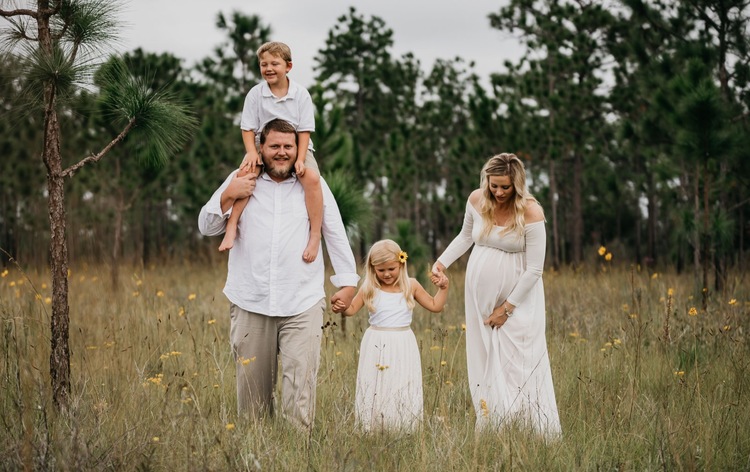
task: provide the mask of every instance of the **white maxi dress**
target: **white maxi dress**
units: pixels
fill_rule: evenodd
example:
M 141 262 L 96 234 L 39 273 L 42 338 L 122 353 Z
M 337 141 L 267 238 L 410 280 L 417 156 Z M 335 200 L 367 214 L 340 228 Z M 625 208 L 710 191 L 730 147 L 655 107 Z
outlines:
M 370 327 L 365 331 L 360 348 L 355 398 L 355 418 L 357 425 L 365 431 L 379 431 L 412 432 L 419 426 L 423 415 L 423 394 L 421 360 L 415 336 L 410 327 L 412 314 L 402 293 L 393 293 L 377 290 L 374 300 L 376 311 L 369 316 Z
M 500 234 L 503 228 L 495 225 L 488 237 L 482 238 L 483 220 L 471 203 L 467 202 L 466 213 L 461 231 L 438 259 L 446 268 L 473 246 L 466 270 L 465 291 L 466 339 L 469 386 L 477 418 L 476 429 L 490 427 L 496 429 L 516 422 L 530 427 L 548 438 L 559 436 L 561 429 L 552 380 L 545 333 L 545 301 L 542 274 L 546 248 L 546 235 L 543 221 L 526 224 L 523 238 L 511 233 Z M 495 309 L 506 300 L 516 307 L 512 315 L 501 328 L 493 328 L 483 323 Z

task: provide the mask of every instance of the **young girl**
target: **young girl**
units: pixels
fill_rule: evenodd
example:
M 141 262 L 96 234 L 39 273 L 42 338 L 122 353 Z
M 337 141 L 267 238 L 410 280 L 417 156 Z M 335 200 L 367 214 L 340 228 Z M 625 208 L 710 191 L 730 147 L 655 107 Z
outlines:
M 356 386 L 355 417 L 357 423 L 364 431 L 381 430 L 396 430 L 408 432 L 415 430 L 422 418 L 423 406 L 422 375 L 420 355 L 415 337 L 410 327 L 415 302 L 432 312 L 441 312 L 447 300 L 448 280 L 445 276 L 432 275 L 432 282 L 440 288 L 433 298 L 415 278 L 409 278 L 406 265 L 407 255 L 393 240 L 382 240 L 373 245 L 367 257 L 364 281 L 349 308 L 342 312 L 351 317 L 364 306 L 368 309 L 370 326 L 365 332 L 361 344 Z M 340 302 L 334 306 L 335 311 L 342 311 L 343 306 Z

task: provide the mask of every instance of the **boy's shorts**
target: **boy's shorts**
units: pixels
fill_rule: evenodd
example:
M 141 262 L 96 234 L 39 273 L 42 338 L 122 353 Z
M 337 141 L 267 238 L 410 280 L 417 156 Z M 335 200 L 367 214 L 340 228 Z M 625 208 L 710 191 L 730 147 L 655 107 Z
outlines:
M 319 175 L 320 173 L 319 168 L 317 164 L 317 162 L 314 156 L 312 151 L 308 148 L 307 153 L 306 151 L 305 166 L 306 168 L 315 170 Z

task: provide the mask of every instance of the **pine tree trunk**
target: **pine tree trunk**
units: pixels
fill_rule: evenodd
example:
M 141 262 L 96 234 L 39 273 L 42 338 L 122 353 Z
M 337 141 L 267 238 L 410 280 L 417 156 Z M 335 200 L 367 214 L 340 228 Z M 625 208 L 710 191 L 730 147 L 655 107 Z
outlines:
M 45 106 L 44 127 L 43 160 L 47 170 L 48 194 L 48 206 L 51 236 L 50 245 L 50 254 L 52 285 L 52 301 L 50 373 L 54 404 L 61 410 L 67 410 L 70 396 L 69 306 L 68 301 L 68 254 L 66 236 L 66 215 L 64 201 L 64 178 L 62 174 L 62 161 L 60 151 L 60 128 L 56 108 L 56 89 L 54 83 L 48 83 L 44 89 L 44 100 Z M 49 19 L 51 12 L 49 8 L 49 0 L 38 0 L 37 27 L 38 39 L 42 50 L 51 56 L 53 50 Z
M 573 177 L 573 208 L 572 246 L 573 256 L 572 261 L 574 265 L 579 266 L 582 262 L 583 228 L 582 188 L 583 168 L 582 158 L 579 151 L 574 152 Z

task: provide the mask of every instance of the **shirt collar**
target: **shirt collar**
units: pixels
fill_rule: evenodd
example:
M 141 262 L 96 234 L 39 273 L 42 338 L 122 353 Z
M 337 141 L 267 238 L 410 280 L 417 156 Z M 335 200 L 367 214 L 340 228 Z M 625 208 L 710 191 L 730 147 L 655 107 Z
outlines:
M 272 92 L 268 83 L 264 80 L 261 87 L 261 92 L 262 96 L 267 98 L 274 97 L 278 99 L 292 99 L 296 96 L 299 86 L 291 78 L 287 77 L 289 82 L 289 86 L 287 94 L 285 97 L 275 97 Z

